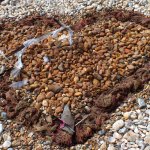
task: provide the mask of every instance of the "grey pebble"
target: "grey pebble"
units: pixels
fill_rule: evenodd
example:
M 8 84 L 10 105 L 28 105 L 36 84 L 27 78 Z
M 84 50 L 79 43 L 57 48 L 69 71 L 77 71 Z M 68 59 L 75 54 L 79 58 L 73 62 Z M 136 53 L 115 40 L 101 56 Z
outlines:
M 98 130 L 98 134 L 102 136 L 103 135 L 105 135 L 106 131 L 104 130 L 100 130 L 99 132 Z
M 141 107 L 141 109 L 146 107 L 146 104 L 144 100 L 145 99 L 139 98 L 137 100 L 139 107 L 140 109 Z
M 1 112 L 1 117 L 6 120 L 7 118 L 7 113 L 5 112 Z
M 124 127 L 122 128 L 118 131 L 120 134 L 123 134 L 127 132 L 128 130 L 128 129 Z

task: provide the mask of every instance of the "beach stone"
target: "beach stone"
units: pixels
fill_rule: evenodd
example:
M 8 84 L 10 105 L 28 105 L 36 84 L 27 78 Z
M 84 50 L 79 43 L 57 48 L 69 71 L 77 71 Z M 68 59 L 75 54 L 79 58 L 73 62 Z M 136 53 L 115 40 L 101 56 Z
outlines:
M 58 107 L 55 109 L 55 113 L 57 113 L 57 114 L 63 111 L 62 107 Z
M 148 109 L 144 112 L 150 116 L 150 109 Z
M 7 113 L 5 112 L 1 112 L 1 116 L 3 119 L 7 119 Z
M 146 146 L 144 150 L 150 150 L 150 146 Z
M 6 133 L 4 134 L 3 135 L 3 140 L 6 141 L 11 141 L 11 137 L 10 134 Z
M 0 135 L 3 131 L 3 126 L 0 122 Z
M 133 70 L 135 67 L 133 65 L 129 65 L 126 67 L 130 70 Z
M 137 100 L 139 107 L 140 109 L 141 107 L 141 109 L 146 107 L 146 103 L 145 103 L 144 99 L 138 98 Z
M 95 86 L 99 86 L 100 83 L 99 80 L 95 79 L 93 79 L 93 85 Z
M 51 92 L 49 92 L 46 94 L 46 98 L 49 99 L 54 96 L 54 93 L 50 91 Z
M 37 97 L 36 101 L 37 100 L 39 102 L 45 99 L 46 97 L 44 93 L 40 93 Z
M 129 118 L 131 114 L 131 112 L 125 112 L 123 115 L 123 116 L 125 120 L 129 119 Z
M 148 136 L 147 134 L 146 137 L 144 139 L 144 143 L 149 144 L 150 144 L 150 132 Z
M 117 139 L 121 139 L 122 137 L 119 133 L 115 132 L 114 131 L 113 137 Z
M 147 131 L 150 131 L 150 123 L 147 127 Z
M 139 137 L 139 135 L 130 130 L 131 131 L 129 131 L 122 137 L 125 139 L 126 139 L 131 142 L 135 142 Z
M 48 102 L 45 98 L 45 100 L 43 100 L 42 105 L 46 107 L 48 106 Z
M 124 127 L 122 128 L 118 131 L 120 134 L 122 134 L 126 133 L 128 129 Z
M 11 142 L 9 141 L 5 141 L 2 146 L 4 147 L 2 148 L 9 148 L 11 146 Z
M 62 101 L 65 103 L 66 103 L 70 100 L 69 97 L 63 97 Z
M 109 150 L 116 150 L 114 146 L 115 145 L 109 144 L 108 148 L 106 149 Z
M 112 125 L 112 129 L 116 131 L 123 127 L 124 125 L 124 121 L 122 120 L 118 120 Z
M 83 94 L 81 92 L 77 92 L 73 95 L 77 96 L 81 96 Z
M 104 143 L 100 146 L 100 150 L 107 150 L 107 146 L 106 142 L 102 142 Z
M 137 117 L 136 112 L 131 112 L 131 116 L 130 114 L 131 119 L 136 119 Z
M 117 140 L 113 137 L 108 137 L 108 142 L 111 143 L 115 143 L 116 141 Z
M 60 92 L 62 90 L 62 86 L 58 84 L 53 84 L 55 85 L 50 85 L 48 86 L 50 91 L 54 92 L 55 94 Z
M 1 5 L 5 6 L 6 5 L 9 3 L 9 0 L 5 0 L 1 2 Z
M 98 11 L 102 10 L 103 6 L 102 8 L 102 5 L 98 5 L 96 9 Z
M 46 121 L 49 123 L 52 123 L 52 117 L 50 115 L 46 117 Z
M 105 130 L 101 130 L 97 132 L 99 133 L 98 134 L 102 136 L 105 135 L 106 131 Z
M 15 150 L 13 148 L 9 148 L 6 150 Z

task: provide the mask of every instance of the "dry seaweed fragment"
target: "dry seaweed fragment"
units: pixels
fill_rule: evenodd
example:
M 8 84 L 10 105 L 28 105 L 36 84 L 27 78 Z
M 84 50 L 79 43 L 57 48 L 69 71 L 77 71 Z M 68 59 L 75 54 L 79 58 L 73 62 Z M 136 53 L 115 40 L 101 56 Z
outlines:
M 35 123 L 37 123 L 39 119 L 41 113 L 39 113 L 41 112 L 37 110 L 37 109 L 33 107 L 29 107 L 29 108 L 24 109 L 19 116 L 19 121 L 23 123 L 21 124 L 23 124 L 29 127 Z
M 85 140 L 91 136 L 92 136 L 93 132 L 91 128 L 85 125 L 78 125 L 76 128 L 76 142 L 79 143 L 83 143 Z

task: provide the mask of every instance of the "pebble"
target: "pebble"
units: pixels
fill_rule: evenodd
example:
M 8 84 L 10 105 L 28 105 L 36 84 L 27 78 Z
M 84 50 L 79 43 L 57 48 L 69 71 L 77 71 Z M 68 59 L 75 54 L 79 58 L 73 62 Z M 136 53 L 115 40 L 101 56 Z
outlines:
M 102 8 L 102 5 L 98 5 L 96 9 L 98 11 L 102 10 L 103 6 Z
M 122 120 L 118 120 L 113 124 L 112 129 L 116 131 L 123 127 L 124 125 L 124 121 Z
M 146 146 L 144 150 L 150 150 L 150 146 Z
M 56 94 L 57 93 L 61 91 L 62 89 L 62 87 L 58 84 L 52 84 L 54 85 L 49 85 L 49 90 Z
M 136 140 L 137 138 L 138 140 L 139 135 L 130 130 L 131 131 L 129 131 L 122 137 L 124 138 L 131 142 L 135 142 Z
M 124 127 L 122 128 L 118 131 L 121 135 L 122 134 L 126 133 L 128 129 L 126 127 Z
M 135 67 L 132 65 L 128 65 L 127 68 L 131 70 L 133 70 Z
M 11 141 L 11 137 L 10 134 L 6 133 L 4 134 L 3 135 L 3 140 L 6 141 Z
M 115 143 L 116 141 L 117 140 L 113 137 L 108 137 L 108 142 L 111 143 Z
M 44 56 L 43 59 L 45 63 L 48 63 L 49 62 L 49 58 L 46 56 Z
M 125 120 L 129 119 L 131 112 L 125 112 L 123 115 L 123 116 Z
M 0 135 L 3 131 L 3 126 L 0 122 Z
M 107 150 L 107 146 L 106 142 L 102 142 L 104 143 L 100 146 L 100 150 Z
M 44 93 L 40 93 L 37 97 L 37 101 L 39 102 L 45 99 L 46 97 Z
M 116 150 L 114 146 L 111 144 L 110 143 L 107 149 L 108 150 Z
M 1 112 L 1 116 L 5 121 L 7 118 L 7 113 L 5 112 Z
M 2 148 L 9 148 L 11 146 L 11 142 L 9 141 L 5 141 L 2 146 L 4 147 Z
M 98 134 L 102 136 L 105 135 L 106 131 L 105 130 L 101 130 L 97 132 L 99 133 Z
M 141 107 L 141 109 L 146 107 L 146 103 L 145 103 L 144 99 L 138 98 L 137 100 L 139 107 L 140 109 Z
M 63 111 L 62 107 L 57 107 L 55 111 L 55 113 L 59 113 Z
M 122 137 L 119 133 L 115 132 L 114 131 L 113 137 L 116 139 L 121 139 Z
M 146 137 L 145 136 L 144 141 L 145 143 L 150 145 L 150 132 L 148 136 L 147 134 Z
M 150 131 L 150 123 L 147 127 L 147 131 Z
M 66 103 L 70 100 L 69 97 L 63 97 L 62 101 L 65 103 Z
M 48 101 L 47 100 L 43 100 L 42 105 L 46 107 L 48 106 Z
M 13 148 L 9 148 L 6 150 L 15 150 Z
M 150 109 L 148 109 L 144 112 L 150 116 Z
M 130 116 L 131 118 L 132 119 L 136 119 L 137 117 L 136 112 L 132 112 Z

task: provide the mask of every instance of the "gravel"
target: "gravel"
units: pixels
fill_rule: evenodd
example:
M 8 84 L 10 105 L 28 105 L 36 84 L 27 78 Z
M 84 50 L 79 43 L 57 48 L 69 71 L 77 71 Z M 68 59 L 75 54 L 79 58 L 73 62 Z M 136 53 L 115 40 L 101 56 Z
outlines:
M 21 77 L 30 79 L 29 84 L 22 89 L 16 91 L 23 99 L 34 102 L 31 104 L 43 113 L 46 117 L 47 122 L 51 123 L 51 113 L 59 117 L 62 112 L 65 104 L 69 104 L 72 112 L 76 118 L 82 118 L 81 114 L 90 114 L 93 102 L 88 95 L 102 92 L 110 88 L 118 82 L 121 77 L 127 76 L 144 63 L 149 51 L 148 46 L 150 40 L 149 37 L 150 32 L 147 28 L 127 22 L 126 23 L 118 22 L 114 19 L 103 20 L 85 28 L 78 33 L 75 31 L 73 39 L 75 43 L 71 48 L 65 40 L 61 43 L 55 39 L 49 38 L 48 45 L 46 40 L 40 45 L 36 45 L 28 49 L 26 53 L 23 57 L 24 67 L 24 73 Z M 71 148 L 79 149 L 83 148 L 94 149 L 122 150 L 126 149 L 135 150 L 141 149 L 148 150 L 150 142 L 150 125 L 148 124 L 150 120 L 150 104 L 149 85 L 148 83 L 142 91 L 134 95 L 131 99 L 127 99 L 125 103 L 118 108 L 115 113 L 112 113 L 109 121 L 104 124 L 102 129 L 93 138 L 88 140 L 84 145 L 77 145 Z M 15 17 L 17 21 L 37 11 L 41 15 L 46 14 L 51 15 L 58 14 L 77 15 L 76 12 L 83 13 L 90 12 L 93 10 L 100 11 L 105 8 L 120 8 L 137 11 L 145 15 L 150 16 L 150 1 L 146 0 L 119 1 L 111 0 L 112 1 L 104 0 L 78 0 L 40 1 L 23 1 L 3 0 L 0 5 L 0 18 L 11 18 Z M 16 149 L 26 149 L 26 146 L 32 148 L 47 150 L 57 148 L 57 146 L 51 147 L 52 142 L 51 137 L 46 137 L 46 141 L 36 135 L 36 132 L 28 130 L 22 125 L 18 124 L 17 120 L 8 120 L 6 112 L 1 111 L 0 136 L 1 143 L 0 148 L 4 148 L 9 150 Z M 50 28 L 46 29 L 45 25 L 29 26 L 22 26 L 18 24 L 16 27 L 11 27 L 2 31 L 0 36 L 1 40 L 0 47 L 6 54 L 19 45 L 29 38 L 41 35 L 48 31 L 54 29 Z M 12 56 L 12 61 L 8 66 L 14 64 L 14 60 Z M 126 34 L 123 34 L 124 28 L 127 29 Z M 30 90 L 35 92 L 31 95 Z
M 145 101 L 146 106 L 150 104 L 149 98 L 150 82 L 149 82 L 141 92 L 137 93 L 134 95 L 132 95 L 131 99 L 136 99 L 134 102 L 130 100 L 130 98 L 126 100 L 124 104 L 120 106 L 119 107 L 111 116 L 107 123 L 102 126 L 103 131 L 106 127 L 107 128 L 107 132 L 103 135 L 99 134 L 99 133 L 85 143 L 85 146 L 89 147 L 88 146 L 88 144 L 93 142 L 93 148 L 96 149 L 100 148 L 101 149 L 107 149 L 124 150 L 129 150 L 127 149 L 134 150 L 148 150 L 149 148 L 150 140 L 149 123 L 147 116 L 149 117 L 149 114 L 145 113 L 149 111 L 149 108 L 145 107 L 141 109 L 139 105 L 137 108 L 138 101 L 136 100 L 140 97 L 141 98 Z M 114 127 L 116 127 L 115 123 L 116 124 L 120 123 L 121 122 L 123 127 L 123 125 L 125 126 L 117 131 L 113 131 Z M 133 113 L 138 116 L 136 119 L 129 116 Z M 131 107 L 133 103 L 134 103 L 134 105 L 135 106 Z M 120 112 L 122 112 L 122 114 L 120 117 Z M 80 146 L 80 148 L 83 148 L 84 146 Z M 131 110 L 127 109 L 130 107 L 130 109 Z M 143 116 L 144 117 L 139 117 L 139 116 Z M 131 127 L 134 126 L 133 128 Z
M 106 0 L 70 0 L 40 0 L 42 1 L 36 0 L 16 0 L 18 1 L 10 0 L 3 0 L 5 1 L 1 2 L 0 9 L 0 18 L 9 18 L 16 17 L 17 20 L 25 17 L 33 13 L 33 12 L 37 12 L 41 14 L 42 15 L 46 13 L 50 14 L 48 15 L 55 14 L 63 14 L 74 15 L 74 16 L 78 13 L 82 13 L 86 11 L 89 11 L 93 9 L 97 11 L 101 11 L 104 8 L 122 8 L 127 10 L 131 10 L 138 11 L 143 14 L 149 16 L 150 16 L 150 1 L 148 0 L 143 0 L 139 1 L 133 0 L 110 0 L 112 1 Z

